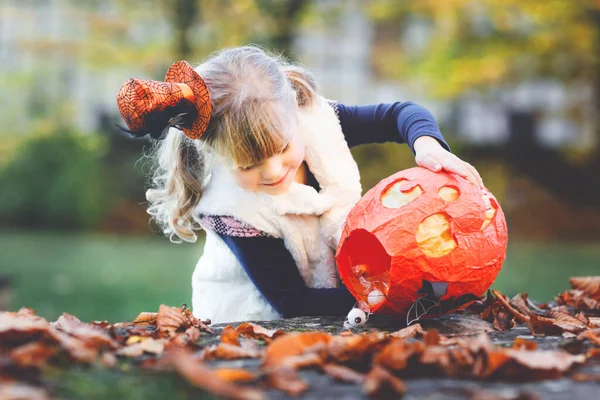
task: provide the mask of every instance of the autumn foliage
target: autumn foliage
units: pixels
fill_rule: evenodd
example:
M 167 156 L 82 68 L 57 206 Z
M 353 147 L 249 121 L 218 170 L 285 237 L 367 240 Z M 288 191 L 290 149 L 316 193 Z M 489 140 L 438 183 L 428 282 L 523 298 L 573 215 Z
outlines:
M 524 381 L 560 378 L 566 376 L 576 380 L 597 380 L 598 376 L 580 372 L 577 368 L 600 358 L 600 313 L 596 302 L 600 300 L 600 277 L 571 278 L 572 290 L 558 295 L 556 303 L 548 304 L 533 303 L 524 293 L 509 298 L 494 290 L 469 308 L 468 312 L 492 323 L 497 331 L 507 330 L 517 326 L 528 326 L 533 335 L 561 335 L 575 345 L 565 349 L 540 350 L 534 341 L 518 338 L 509 347 L 494 345 L 486 333 L 468 336 L 469 331 L 456 335 L 443 335 L 433 329 L 424 330 L 419 323 L 393 332 L 373 330 L 366 332 L 343 331 L 336 335 L 320 331 L 287 333 L 280 330 L 271 330 L 250 322 L 223 327 L 209 327 L 210 322 L 196 319 L 185 306 L 180 308 L 161 305 L 158 312 L 143 312 L 132 322 L 110 324 L 98 321 L 86 323 L 66 313 L 53 322 L 49 322 L 28 308 L 0 314 L 0 398 L 50 398 L 46 390 L 36 384 L 47 369 L 72 365 L 102 364 L 108 369 L 129 360 L 141 368 L 156 371 L 173 370 L 194 385 L 219 396 L 243 399 L 264 399 L 266 389 L 278 389 L 290 395 L 299 395 L 310 387 L 298 374 L 299 369 L 309 368 L 319 371 L 334 380 L 360 386 L 365 395 L 400 395 L 406 392 L 405 378 L 434 376 L 488 380 Z M 250 358 L 262 360 L 260 368 L 251 370 L 215 366 L 215 361 L 244 359 Z M 202 337 L 215 337 L 218 331 L 220 338 L 209 345 L 201 345 Z

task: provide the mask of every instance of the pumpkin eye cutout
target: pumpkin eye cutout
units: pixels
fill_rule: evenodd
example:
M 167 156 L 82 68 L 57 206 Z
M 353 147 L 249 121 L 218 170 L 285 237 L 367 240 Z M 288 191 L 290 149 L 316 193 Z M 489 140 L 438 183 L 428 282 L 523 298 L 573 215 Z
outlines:
M 453 251 L 457 246 L 457 242 L 452 236 L 450 226 L 450 222 L 451 218 L 445 213 L 436 213 L 424 219 L 418 226 L 416 234 L 416 240 L 419 247 L 422 252 L 429 257 L 438 258 L 446 255 Z
M 396 209 L 404 206 L 412 201 L 423 193 L 421 186 L 417 185 L 407 190 L 402 190 L 401 186 L 408 180 L 402 179 L 395 183 L 385 190 L 381 197 L 381 201 L 383 206 L 387 208 Z
M 445 201 L 447 202 L 451 202 L 456 200 L 459 198 L 460 194 L 459 190 L 457 188 L 450 186 L 444 186 L 439 189 L 438 193 L 441 198 Z
M 485 218 L 480 229 L 482 231 L 490 225 L 495 216 L 497 211 L 497 207 L 496 206 L 491 200 L 488 194 L 484 192 L 483 197 L 484 203 L 486 208 L 485 213 Z

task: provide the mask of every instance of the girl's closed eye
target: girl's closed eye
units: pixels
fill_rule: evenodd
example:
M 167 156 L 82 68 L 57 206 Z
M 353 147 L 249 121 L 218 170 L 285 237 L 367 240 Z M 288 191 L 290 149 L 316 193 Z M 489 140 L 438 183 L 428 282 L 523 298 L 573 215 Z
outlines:
M 249 165 L 251 166 L 241 167 L 238 168 L 239 170 L 244 172 L 249 171 L 256 167 L 256 165 Z

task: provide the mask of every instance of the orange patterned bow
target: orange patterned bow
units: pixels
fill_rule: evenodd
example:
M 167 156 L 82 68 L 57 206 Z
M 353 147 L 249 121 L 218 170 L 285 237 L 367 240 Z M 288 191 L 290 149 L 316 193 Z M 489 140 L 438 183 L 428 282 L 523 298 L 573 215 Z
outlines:
M 181 129 L 189 138 L 196 139 L 201 137 L 206 130 L 211 116 L 212 106 L 207 86 L 198 73 L 185 61 L 178 61 L 172 65 L 167 72 L 165 82 L 133 78 L 128 80 L 121 88 L 117 96 L 117 104 L 121 114 L 130 130 L 126 131 L 134 138 L 144 137 L 148 134 L 155 139 L 163 139 L 171 126 Z

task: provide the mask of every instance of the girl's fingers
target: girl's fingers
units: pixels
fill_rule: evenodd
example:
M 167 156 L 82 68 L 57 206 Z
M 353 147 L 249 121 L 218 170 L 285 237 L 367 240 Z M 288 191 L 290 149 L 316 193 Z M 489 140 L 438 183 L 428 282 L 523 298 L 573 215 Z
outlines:
M 478 185 L 482 188 L 484 187 L 483 181 L 480 174 L 479 173 L 475 167 L 470 164 L 467 163 L 466 165 L 476 179 Z
M 419 166 L 429 169 L 434 172 L 438 172 L 443 170 L 457 174 L 469 180 L 479 187 L 484 187 L 482 179 L 477 170 L 471 165 L 454 156 L 445 156 L 439 157 L 440 161 L 434 157 L 428 154 L 423 154 L 419 156 L 418 155 L 416 161 Z
M 429 169 L 434 172 L 438 172 L 442 169 L 442 165 L 436 160 L 432 157 L 428 155 L 424 155 L 426 156 L 421 157 L 417 160 L 417 164 L 422 167 Z
M 463 177 L 468 178 L 469 174 L 469 171 L 463 166 L 453 160 L 449 160 L 443 163 L 444 170 L 445 170 L 449 172 L 455 173 Z
M 450 172 L 453 172 L 467 179 L 480 188 L 482 185 L 481 179 L 478 173 L 468 164 L 460 161 L 460 163 L 454 162 L 444 165 L 444 169 Z

